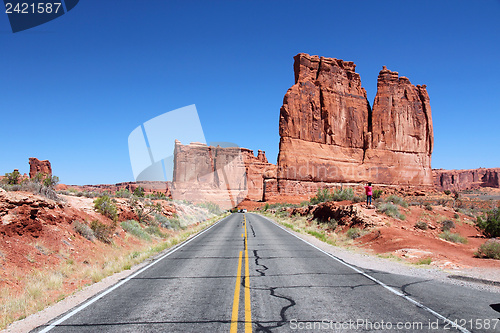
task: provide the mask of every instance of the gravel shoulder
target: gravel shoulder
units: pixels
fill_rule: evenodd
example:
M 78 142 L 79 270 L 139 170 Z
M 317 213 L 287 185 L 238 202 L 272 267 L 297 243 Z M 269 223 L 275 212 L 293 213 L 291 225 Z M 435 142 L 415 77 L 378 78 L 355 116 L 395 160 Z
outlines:
M 431 266 L 421 265 L 414 265 L 392 259 L 381 257 L 358 248 L 352 248 L 348 249 L 328 244 L 321 241 L 315 237 L 310 235 L 297 232 L 288 228 L 265 216 L 261 215 L 276 224 L 302 239 L 348 263 L 365 271 L 380 271 L 395 274 L 434 280 L 474 289 L 500 293 L 500 270 L 493 268 L 462 268 L 446 270 Z M 457 276 L 460 278 L 453 278 L 449 276 Z

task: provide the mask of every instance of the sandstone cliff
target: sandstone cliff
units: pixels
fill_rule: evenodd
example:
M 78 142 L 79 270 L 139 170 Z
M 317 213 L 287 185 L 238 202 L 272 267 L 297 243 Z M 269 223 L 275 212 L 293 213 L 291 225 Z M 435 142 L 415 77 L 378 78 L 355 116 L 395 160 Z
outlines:
M 225 208 L 230 208 L 235 206 L 244 199 L 257 200 L 263 200 L 263 189 L 264 175 L 275 172 L 275 166 L 268 162 L 264 152 L 259 150 L 258 155 L 254 155 L 253 151 L 245 148 L 233 147 L 225 148 L 208 146 L 204 144 L 194 143 L 183 145 L 176 140 L 174 152 L 174 171 L 172 185 L 172 198 L 177 199 L 183 199 L 196 202 L 214 202 Z
M 295 84 L 287 91 L 280 112 L 280 149 L 278 159 L 277 186 L 281 194 L 313 192 L 324 183 L 371 181 L 375 183 L 406 185 L 432 185 L 431 162 L 433 136 L 431 112 L 428 95 L 425 86 L 413 86 L 408 79 L 384 68 L 379 74 L 377 96 L 372 110 L 366 96 L 366 90 L 362 87 L 359 74 L 355 72 L 355 63 L 337 59 L 312 56 L 301 53 L 294 57 Z
M 436 187 L 442 190 L 455 190 L 457 191 L 471 189 L 475 189 L 481 187 L 489 187 L 500 188 L 500 168 L 492 168 L 488 169 L 482 168 L 477 169 L 465 170 L 445 170 L 439 169 L 433 170 L 434 183 Z

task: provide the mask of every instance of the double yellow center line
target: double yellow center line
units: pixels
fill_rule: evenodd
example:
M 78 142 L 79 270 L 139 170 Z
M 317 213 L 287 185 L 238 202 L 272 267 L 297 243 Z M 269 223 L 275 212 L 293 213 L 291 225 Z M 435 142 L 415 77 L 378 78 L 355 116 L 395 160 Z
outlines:
M 249 275 L 248 243 L 247 230 L 247 224 L 245 214 L 243 217 L 243 223 L 244 232 L 241 237 L 244 237 L 245 266 L 244 290 L 245 306 L 245 333 L 252 333 L 251 310 L 250 292 Z M 241 276 L 242 260 L 242 251 L 239 251 L 239 257 L 234 296 L 232 312 L 231 324 L 230 329 L 230 333 L 237 333 L 239 304 L 240 294 Z

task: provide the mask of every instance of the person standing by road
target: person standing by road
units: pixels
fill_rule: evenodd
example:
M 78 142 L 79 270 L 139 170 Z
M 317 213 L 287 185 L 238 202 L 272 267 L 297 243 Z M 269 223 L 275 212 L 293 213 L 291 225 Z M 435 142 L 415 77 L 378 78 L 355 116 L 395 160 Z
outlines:
M 372 199 L 373 191 L 372 184 L 370 181 L 367 186 L 363 187 L 365 188 L 365 190 L 367 201 L 367 206 L 372 204 Z

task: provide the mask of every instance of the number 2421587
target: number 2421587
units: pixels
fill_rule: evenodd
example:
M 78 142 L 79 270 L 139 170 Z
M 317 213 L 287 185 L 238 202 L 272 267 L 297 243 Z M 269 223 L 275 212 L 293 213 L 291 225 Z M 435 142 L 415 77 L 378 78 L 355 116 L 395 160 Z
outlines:
M 11 14 L 15 13 L 20 14 L 50 14 L 54 13 L 57 14 L 61 9 L 61 3 L 46 2 L 46 3 L 41 2 L 36 4 L 34 3 L 29 4 L 27 3 L 16 3 L 18 4 L 6 3 L 5 5 L 7 14 Z

